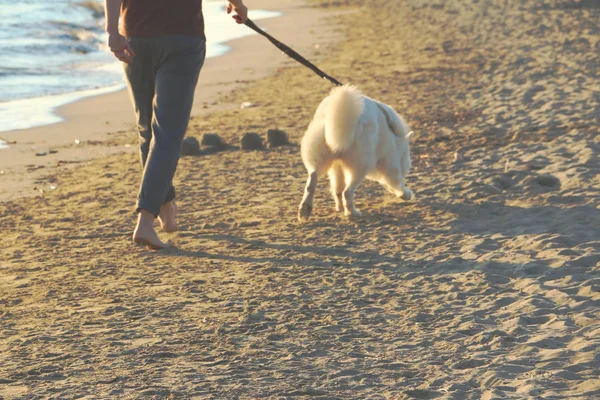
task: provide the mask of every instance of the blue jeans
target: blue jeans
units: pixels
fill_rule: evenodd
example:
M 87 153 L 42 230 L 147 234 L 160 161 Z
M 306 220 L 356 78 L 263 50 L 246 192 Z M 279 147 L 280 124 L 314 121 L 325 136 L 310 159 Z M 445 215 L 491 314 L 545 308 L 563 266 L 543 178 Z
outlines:
M 188 126 L 196 84 L 205 59 L 206 47 L 204 39 L 184 36 L 164 36 L 155 38 L 129 37 L 129 42 L 136 55 L 131 64 L 125 64 L 125 73 L 130 95 L 135 111 L 139 136 L 139 145 L 143 174 L 137 199 L 137 211 L 144 209 L 157 216 L 161 206 L 175 198 L 175 190 L 172 183 L 180 155 L 181 144 Z

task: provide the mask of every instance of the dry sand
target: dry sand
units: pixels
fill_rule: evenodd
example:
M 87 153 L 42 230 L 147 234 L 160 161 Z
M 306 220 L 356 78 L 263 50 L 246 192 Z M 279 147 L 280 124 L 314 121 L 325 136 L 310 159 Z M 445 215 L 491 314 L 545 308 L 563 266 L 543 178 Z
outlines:
M 305 178 L 297 144 L 319 100 L 327 94 L 329 86 L 301 67 L 285 68 L 218 100 L 224 104 L 252 101 L 260 107 L 213 112 L 191 122 L 190 136 L 214 131 L 235 145 L 243 132 L 283 128 L 296 145 L 257 152 L 234 151 L 182 159 L 175 183 L 180 188 L 181 231 L 170 236 L 177 248 L 153 253 L 130 243 L 139 170 L 135 154 L 112 155 L 53 175 L 57 190 L 0 204 L 2 235 L 0 250 L 0 397 L 10 398 L 339 399 L 592 399 L 600 397 L 600 275 L 600 201 L 599 120 L 600 7 L 596 1 L 505 1 L 459 0 L 440 2 L 364 0 L 314 1 L 313 6 L 335 10 L 360 9 L 327 22 L 347 36 L 344 42 L 325 46 L 309 55 L 336 78 L 359 85 L 365 93 L 395 106 L 410 122 L 417 135 L 413 147 L 414 170 L 408 182 L 419 198 L 417 203 L 401 203 L 370 182 L 359 187 L 357 201 L 365 216 L 352 221 L 334 213 L 324 179 L 320 184 L 312 220 L 303 226 L 294 221 Z M 109 142 L 117 146 L 135 142 L 133 136 L 116 136 Z

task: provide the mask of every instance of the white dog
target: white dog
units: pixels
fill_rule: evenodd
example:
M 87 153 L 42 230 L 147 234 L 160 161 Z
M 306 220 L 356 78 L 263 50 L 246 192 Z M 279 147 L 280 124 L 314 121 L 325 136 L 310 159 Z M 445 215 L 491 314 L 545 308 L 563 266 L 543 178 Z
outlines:
M 308 178 L 303 198 L 300 204 L 298 217 L 301 222 L 310 218 L 318 178 L 328 172 L 331 185 L 331 192 L 335 201 L 336 212 L 344 209 L 345 216 L 361 216 L 354 204 L 354 196 L 357 186 L 366 178 L 376 180 L 398 197 L 407 200 L 414 198 L 413 192 L 405 186 L 405 178 L 411 166 L 409 144 L 409 139 L 412 133 L 407 124 L 390 106 L 362 95 L 356 88 L 346 85 L 333 89 L 328 97 L 321 102 L 302 140 L 301 151 L 303 162 L 308 171 Z

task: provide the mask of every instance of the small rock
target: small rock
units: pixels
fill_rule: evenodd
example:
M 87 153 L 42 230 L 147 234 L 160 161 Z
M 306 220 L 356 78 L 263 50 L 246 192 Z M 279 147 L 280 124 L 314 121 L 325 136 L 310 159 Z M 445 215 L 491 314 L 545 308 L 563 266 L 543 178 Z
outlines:
M 493 180 L 493 185 L 498 188 L 504 190 L 508 189 L 509 188 L 514 185 L 514 181 L 513 180 L 510 176 L 506 175 L 502 175 L 497 177 Z
M 533 161 L 529 163 L 529 168 L 532 170 L 540 170 L 544 168 L 545 166 L 545 165 L 541 163 L 536 161 Z
M 288 135 L 284 131 L 276 129 L 269 129 L 267 133 L 267 141 L 270 148 L 281 146 L 290 145 Z
M 546 175 L 541 175 L 537 177 L 536 177 L 535 181 L 540 185 L 546 187 L 557 188 L 561 186 L 561 183 L 559 179 L 549 174 L 544 174 Z
M 242 109 L 256 107 L 257 105 L 257 104 L 249 102 L 244 102 L 240 104 L 240 108 Z
M 549 160 L 543 157 L 539 156 L 529 161 L 528 165 L 529 169 L 534 170 L 540 170 L 544 168 L 548 165 L 550 164 Z
M 221 150 L 225 149 L 227 146 L 226 144 L 218 134 L 209 133 L 202 135 L 201 144 L 203 146 L 211 146 Z
M 200 145 L 198 141 L 195 137 L 187 137 L 183 140 L 181 148 L 181 155 L 185 156 L 192 155 L 200 155 L 201 153 L 200 149 Z
M 48 154 L 45 152 L 40 152 L 36 153 L 36 156 L 45 156 Z
M 453 50 L 454 46 L 454 42 L 452 40 L 448 40 L 443 42 L 442 47 L 445 53 L 449 53 Z
M 247 132 L 242 138 L 240 143 L 243 150 L 263 150 L 265 147 L 263 143 L 263 139 L 257 133 L 253 132 Z

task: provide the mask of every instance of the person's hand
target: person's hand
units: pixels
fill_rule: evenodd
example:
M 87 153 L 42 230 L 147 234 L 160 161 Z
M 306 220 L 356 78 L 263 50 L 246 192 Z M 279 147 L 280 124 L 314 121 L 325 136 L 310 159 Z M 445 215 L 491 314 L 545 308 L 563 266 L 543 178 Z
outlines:
M 108 35 L 108 45 L 113 55 L 121 61 L 129 64 L 133 61 L 133 57 L 135 57 L 135 54 L 130 45 L 127 39 L 118 33 L 114 33 Z
M 244 5 L 242 0 L 228 0 L 228 4 L 226 10 L 229 15 L 232 11 L 236 14 L 231 17 L 237 22 L 235 23 L 241 24 L 245 23 L 248 18 L 248 8 Z

